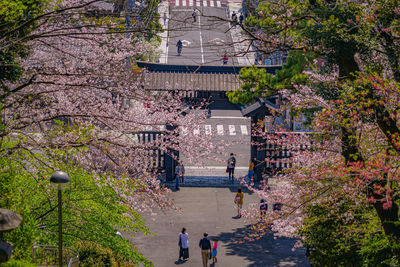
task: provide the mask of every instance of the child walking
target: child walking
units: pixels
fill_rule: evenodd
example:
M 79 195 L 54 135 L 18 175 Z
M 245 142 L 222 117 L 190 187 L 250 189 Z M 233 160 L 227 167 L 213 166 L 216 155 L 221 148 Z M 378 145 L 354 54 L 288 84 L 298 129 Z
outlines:
M 218 240 L 216 239 L 213 240 L 212 251 L 212 262 L 215 263 L 217 262 L 217 257 L 216 259 L 217 254 Z

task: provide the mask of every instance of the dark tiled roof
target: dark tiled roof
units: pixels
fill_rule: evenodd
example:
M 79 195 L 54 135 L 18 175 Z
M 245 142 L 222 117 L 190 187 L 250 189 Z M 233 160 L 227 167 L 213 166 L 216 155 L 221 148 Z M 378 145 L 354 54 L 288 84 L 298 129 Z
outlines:
M 278 109 L 276 105 L 268 100 L 266 100 L 262 98 L 257 98 L 257 100 L 255 103 L 249 104 L 241 108 L 241 112 L 243 116 L 252 116 L 257 113 L 263 110 L 267 111 L 271 109 L 277 111 Z
M 237 74 L 219 73 L 189 73 L 175 72 L 155 71 L 145 73 L 145 83 L 144 87 L 149 90 L 185 90 L 208 91 L 233 91 L 239 89 L 242 82 L 239 80 L 239 76 Z
M 172 64 L 154 63 L 137 61 L 136 63 L 140 68 L 144 68 L 151 72 L 163 71 L 164 72 L 174 72 L 187 73 L 191 72 L 202 73 L 225 73 L 238 74 L 242 68 L 250 66 L 231 66 L 227 65 L 221 66 L 197 65 L 178 65 Z M 276 70 L 282 69 L 280 65 L 272 66 L 267 66 L 257 65 L 256 67 L 260 69 L 265 69 L 267 73 L 274 74 Z

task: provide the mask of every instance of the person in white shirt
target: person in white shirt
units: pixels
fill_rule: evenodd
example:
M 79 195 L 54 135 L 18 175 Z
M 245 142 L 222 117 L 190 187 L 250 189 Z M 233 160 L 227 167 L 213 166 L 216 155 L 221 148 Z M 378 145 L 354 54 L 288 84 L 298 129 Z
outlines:
M 186 229 L 184 228 L 182 228 L 182 230 L 178 237 L 178 244 L 180 248 L 179 253 L 179 261 L 182 260 L 187 260 L 189 257 L 189 246 L 188 233 L 186 233 Z

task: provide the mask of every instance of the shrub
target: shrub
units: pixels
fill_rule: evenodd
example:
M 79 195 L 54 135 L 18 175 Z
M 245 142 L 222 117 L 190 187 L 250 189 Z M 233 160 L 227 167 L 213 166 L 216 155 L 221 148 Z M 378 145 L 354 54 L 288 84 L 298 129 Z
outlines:
M 3 267 L 37 267 L 38 265 L 21 260 L 15 260 L 11 259 L 10 261 L 4 263 L 0 263 L 0 266 Z
M 85 267 L 87 266 L 111 267 L 117 266 L 115 259 L 114 259 L 112 250 L 108 248 L 103 247 L 97 243 L 89 241 L 80 241 L 76 244 L 75 248 L 79 255 L 80 266 Z

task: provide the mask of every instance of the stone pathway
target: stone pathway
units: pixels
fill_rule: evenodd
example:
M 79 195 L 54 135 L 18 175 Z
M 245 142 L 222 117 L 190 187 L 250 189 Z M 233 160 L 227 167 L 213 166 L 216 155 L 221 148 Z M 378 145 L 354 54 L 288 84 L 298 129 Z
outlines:
M 296 240 L 287 238 L 275 238 L 270 234 L 254 242 L 237 243 L 250 232 L 249 223 L 243 219 L 236 216 L 236 208 L 232 200 L 238 188 L 234 187 L 225 188 L 207 187 L 186 187 L 177 192 L 171 192 L 175 205 L 180 208 L 181 212 L 171 210 L 160 212 L 155 216 L 144 216 L 151 231 L 154 235 L 145 236 L 140 234 L 130 238 L 129 233 L 124 233 L 125 237 L 129 238 L 131 242 L 146 257 L 151 260 L 156 267 L 170 267 L 178 265 L 189 267 L 202 267 L 200 251 L 198 243 L 204 232 L 208 232 L 210 239 L 217 238 L 219 242 L 217 264 L 207 266 L 214 267 L 260 267 L 293 266 L 306 267 L 310 266 L 305 256 L 305 249 L 301 248 L 291 251 Z M 178 235 L 182 227 L 186 228 L 189 235 L 189 253 L 190 257 L 188 261 L 178 261 Z M 258 197 L 250 192 L 244 190 L 244 208 L 248 208 L 250 204 L 257 201 Z

